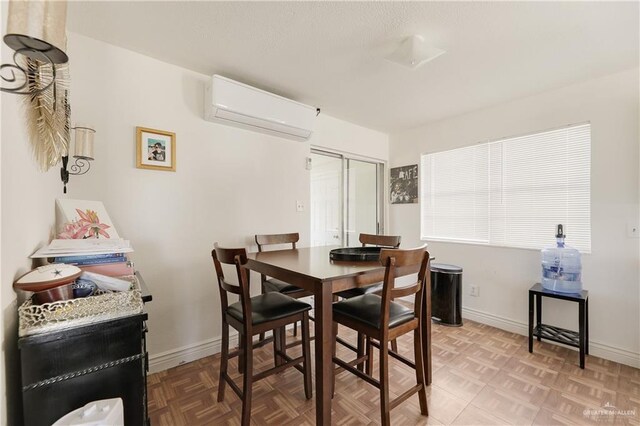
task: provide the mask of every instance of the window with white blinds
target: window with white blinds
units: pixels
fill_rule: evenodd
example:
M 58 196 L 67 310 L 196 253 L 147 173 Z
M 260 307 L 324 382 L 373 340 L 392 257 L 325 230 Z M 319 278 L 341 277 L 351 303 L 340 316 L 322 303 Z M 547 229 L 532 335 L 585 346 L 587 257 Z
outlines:
M 451 150 L 423 155 L 421 159 L 421 236 L 423 240 L 438 240 L 537 249 L 547 247 L 555 243 L 555 229 L 557 224 L 563 224 L 567 235 L 566 244 L 586 253 L 591 251 L 590 210 L 590 124 L 581 124 L 554 130 Z

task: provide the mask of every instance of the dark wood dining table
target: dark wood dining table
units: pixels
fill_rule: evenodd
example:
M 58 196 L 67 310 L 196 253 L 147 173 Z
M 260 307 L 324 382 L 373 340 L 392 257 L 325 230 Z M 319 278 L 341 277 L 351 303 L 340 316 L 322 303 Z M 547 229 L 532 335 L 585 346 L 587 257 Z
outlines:
M 333 363 L 332 359 L 333 329 L 332 310 L 333 294 L 350 288 L 361 287 L 383 281 L 385 268 L 378 262 L 361 262 L 331 261 L 329 257 L 330 250 L 337 247 L 323 246 L 251 253 L 248 256 L 246 268 L 300 287 L 313 293 L 315 314 L 316 420 L 316 425 L 331 425 L 331 388 Z M 431 311 L 430 288 L 426 288 L 423 304 L 422 317 L 423 354 L 425 358 L 425 383 L 431 384 Z

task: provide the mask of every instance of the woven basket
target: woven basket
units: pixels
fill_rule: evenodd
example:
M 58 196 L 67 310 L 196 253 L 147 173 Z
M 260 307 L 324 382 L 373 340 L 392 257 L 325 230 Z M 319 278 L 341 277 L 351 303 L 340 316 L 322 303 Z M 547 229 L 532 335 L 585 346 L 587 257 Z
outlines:
M 87 297 L 53 302 L 35 306 L 29 298 L 18 308 L 19 320 L 19 337 L 55 331 L 141 313 L 143 309 L 143 303 L 139 286 L 135 276 L 119 277 L 131 281 L 131 287 L 129 291 L 117 292 L 107 292 L 99 290 L 96 295 Z

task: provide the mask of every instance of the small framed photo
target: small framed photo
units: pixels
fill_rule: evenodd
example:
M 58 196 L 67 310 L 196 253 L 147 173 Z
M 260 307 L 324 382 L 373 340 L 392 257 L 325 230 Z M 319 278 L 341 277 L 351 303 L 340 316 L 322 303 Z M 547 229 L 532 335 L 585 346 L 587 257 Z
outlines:
M 159 130 L 141 127 L 136 127 L 137 142 L 136 155 L 137 160 L 136 165 L 137 168 L 158 170 L 171 171 L 176 171 L 176 140 L 175 133 Z

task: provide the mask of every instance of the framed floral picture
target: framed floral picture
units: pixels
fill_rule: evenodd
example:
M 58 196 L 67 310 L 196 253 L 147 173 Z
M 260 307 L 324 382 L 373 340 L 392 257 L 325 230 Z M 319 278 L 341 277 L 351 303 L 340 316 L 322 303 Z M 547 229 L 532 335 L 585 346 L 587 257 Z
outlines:
M 119 236 L 102 202 L 98 201 L 67 199 L 56 199 L 56 238 L 61 239 L 86 239 L 90 238 L 101 239 L 117 239 Z
M 136 127 L 137 144 L 136 147 L 137 168 L 158 170 L 171 171 L 176 171 L 176 133 L 141 127 Z

